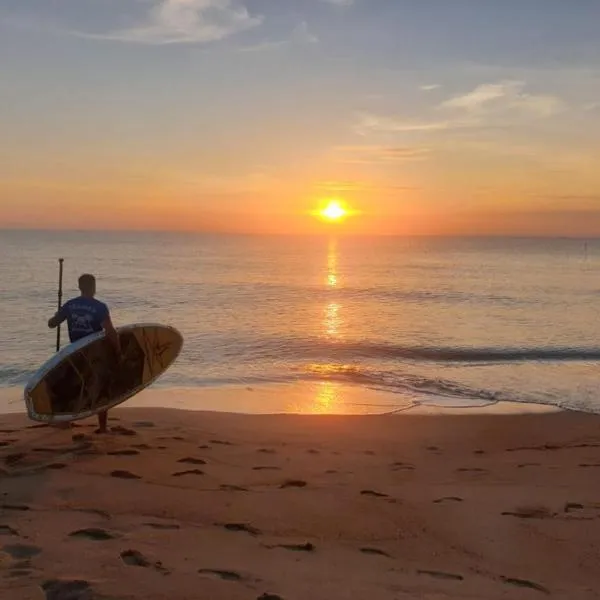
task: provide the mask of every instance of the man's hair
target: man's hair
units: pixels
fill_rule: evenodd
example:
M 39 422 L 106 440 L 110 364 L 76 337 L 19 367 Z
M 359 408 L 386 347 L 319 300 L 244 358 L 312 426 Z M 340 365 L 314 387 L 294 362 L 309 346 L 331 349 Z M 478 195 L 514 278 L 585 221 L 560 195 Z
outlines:
M 94 286 L 96 281 L 95 277 L 91 274 L 85 273 L 80 276 L 78 282 L 80 290 L 87 289 Z

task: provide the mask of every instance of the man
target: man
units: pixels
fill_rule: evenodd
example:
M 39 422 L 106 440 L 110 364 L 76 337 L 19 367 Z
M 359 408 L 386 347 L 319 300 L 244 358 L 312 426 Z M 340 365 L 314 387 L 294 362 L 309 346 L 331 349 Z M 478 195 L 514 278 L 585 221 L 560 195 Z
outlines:
M 105 330 L 107 339 L 112 343 L 119 361 L 121 357 L 121 350 L 119 337 L 113 325 L 107 305 L 95 298 L 96 290 L 96 278 L 90 274 L 84 274 L 79 277 L 78 283 L 81 295 L 66 302 L 48 322 L 48 328 L 55 328 L 64 321 L 67 321 L 70 342 L 74 342 L 87 336 Z M 107 433 L 107 410 L 97 414 L 99 426 L 95 433 Z

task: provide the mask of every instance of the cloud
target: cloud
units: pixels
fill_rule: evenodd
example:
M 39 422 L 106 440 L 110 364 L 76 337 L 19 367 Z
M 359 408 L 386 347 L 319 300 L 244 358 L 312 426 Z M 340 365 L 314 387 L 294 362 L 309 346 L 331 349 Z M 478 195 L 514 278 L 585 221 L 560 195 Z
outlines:
M 272 41 L 268 41 L 252 45 L 239 48 L 240 52 L 256 52 L 274 49 L 293 44 L 307 44 L 307 45 L 319 43 L 319 39 L 310 31 L 306 22 L 302 22 L 294 28 L 290 35 L 289 39 L 285 39 Z
M 439 84 L 429 84 L 425 85 L 421 85 L 419 89 L 423 91 L 432 91 L 441 88 L 441 85 Z
M 323 2 L 336 6 L 342 6 L 340 7 L 346 6 L 350 6 L 354 4 L 354 0 L 322 0 Z
M 420 189 L 419 187 L 395 184 L 387 182 L 368 182 L 364 180 L 357 181 L 353 180 L 327 180 L 318 182 L 315 187 L 318 192 L 329 194 L 354 193 L 366 192 L 413 191 Z
M 398 162 L 410 160 L 417 160 L 425 158 L 430 152 L 429 148 L 419 147 L 399 147 L 360 145 L 355 146 L 338 146 L 333 149 L 333 154 L 336 162 L 350 164 L 368 164 L 382 162 Z
M 562 111 L 565 105 L 558 97 L 547 95 L 536 95 L 525 93 L 523 90 L 526 84 L 522 81 L 507 80 L 496 83 L 481 84 L 466 94 L 449 99 L 439 106 L 443 109 L 456 109 L 475 114 L 516 110 L 521 110 L 542 118 L 549 117 Z
M 432 132 L 446 130 L 451 128 L 456 125 L 449 120 L 415 121 L 366 113 L 362 115 L 355 127 L 355 131 L 361 135 L 366 135 L 373 132 L 386 133 L 425 132 Z
M 252 16 L 244 5 L 235 0 L 144 0 L 150 7 L 143 20 L 128 28 L 110 31 L 103 34 L 72 32 L 77 35 L 84 37 L 133 43 L 150 44 L 201 43 L 217 41 L 260 25 L 263 20 L 261 16 Z

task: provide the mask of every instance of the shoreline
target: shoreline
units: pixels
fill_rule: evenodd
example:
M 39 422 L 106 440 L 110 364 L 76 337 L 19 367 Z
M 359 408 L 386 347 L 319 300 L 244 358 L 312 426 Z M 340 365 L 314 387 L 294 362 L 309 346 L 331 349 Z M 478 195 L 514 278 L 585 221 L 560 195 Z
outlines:
M 484 404 L 444 404 L 443 397 L 438 404 L 431 400 L 424 403 L 412 401 L 400 394 L 338 382 L 327 381 L 323 382 L 274 383 L 257 386 L 233 385 L 214 387 L 150 387 L 114 408 L 168 408 L 206 412 L 254 415 L 302 414 L 325 415 L 376 415 L 419 414 L 437 415 L 456 414 L 527 414 L 531 413 L 576 412 L 583 414 L 598 414 L 590 411 L 578 411 L 569 408 L 526 402 L 501 401 Z M 0 415 L 25 413 L 23 398 L 23 386 L 0 387 Z
M 365 597 L 375 600 L 406 600 L 417 597 L 455 599 L 472 598 L 529 600 L 546 596 L 587 600 L 596 599 L 600 550 L 600 483 L 594 473 L 600 468 L 600 416 L 561 411 L 549 413 L 428 415 L 405 412 L 392 419 L 385 415 L 273 415 L 123 406 L 110 411 L 110 435 L 94 435 L 95 420 L 81 421 L 74 430 L 59 430 L 32 424 L 24 414 L 0 415 L 0 506 L 0 597 L 28 600 L 40 598 L 40 590 L 81 589 L 77 599 L 157 600 L 210 598 L 216 600 L 301 600 L 308 597 L 338 600 Z

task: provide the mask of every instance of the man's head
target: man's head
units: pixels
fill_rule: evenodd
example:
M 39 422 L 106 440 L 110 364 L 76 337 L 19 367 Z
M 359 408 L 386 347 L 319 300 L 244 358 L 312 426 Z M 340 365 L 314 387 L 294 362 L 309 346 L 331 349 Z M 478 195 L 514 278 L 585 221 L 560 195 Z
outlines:
M 78 281 L 80 292 L 81 290 L 82 295 L 87 296 L 94 297 L 96 290 L 96 280 L 94 276 L 86 273 L 80 276 Z

